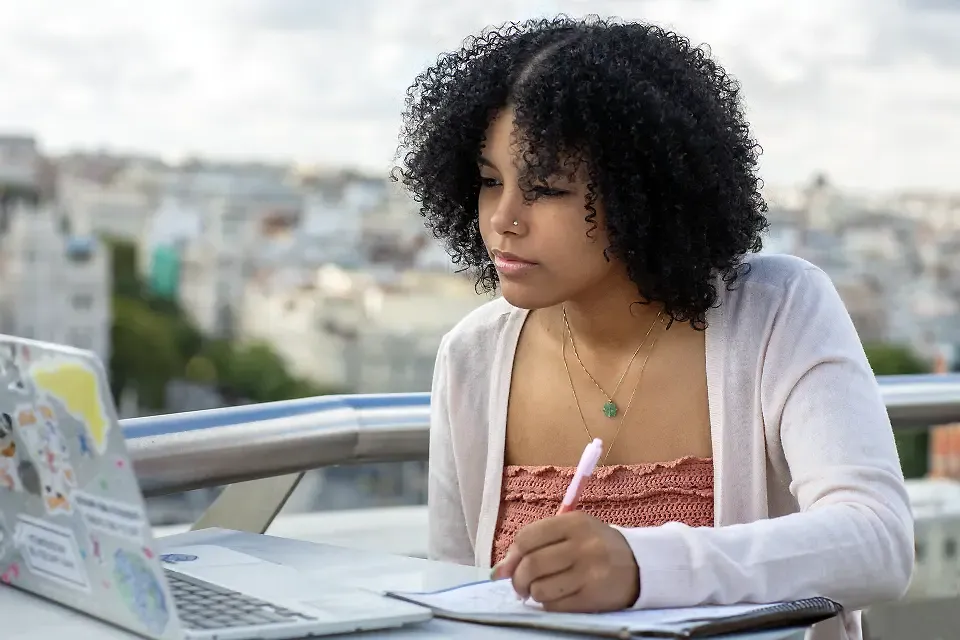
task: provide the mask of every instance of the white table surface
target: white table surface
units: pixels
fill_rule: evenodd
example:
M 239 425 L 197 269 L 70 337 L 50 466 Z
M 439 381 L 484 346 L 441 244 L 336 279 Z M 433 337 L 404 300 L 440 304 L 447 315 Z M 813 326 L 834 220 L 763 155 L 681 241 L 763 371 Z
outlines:
M 157 542 L 158 551 L 163 554 L 179 547 L 202 544 L 218 546 L 292 568 L 314 580 L 381 590 L 433 590 L 486 578 L 485 572 L 475 568 L 360 550 L 221 529 L 207 529 L 160 538 Z M 0 636 L 5 640 L 130 640 L 136 636 L 18 590 L 0 585 Z M 475 640 L 485 639 L 512 640 L 527 640 L 557 636 L 546 632 L 491 627 L 435 619 L 425 623 L 405 628 L 327 637 L 331 639 L 384 640 L 440 639 Z M 803 630 L 782 630 L 769 632 L 724 636 L 729 640 L 803 640 Z

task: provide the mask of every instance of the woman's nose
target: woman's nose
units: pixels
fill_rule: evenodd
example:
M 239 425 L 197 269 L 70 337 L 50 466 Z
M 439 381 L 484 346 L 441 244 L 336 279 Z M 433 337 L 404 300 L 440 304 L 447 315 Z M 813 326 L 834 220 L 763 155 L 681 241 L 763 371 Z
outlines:
M 491 226 L 495 232 L 501 235 L 512 234 L 520 234 L 524 232 L 523 216 L 524 210 L 523 199 L 518 189 L 509 189 L 505 188 L 502 191 L 491 218 Z

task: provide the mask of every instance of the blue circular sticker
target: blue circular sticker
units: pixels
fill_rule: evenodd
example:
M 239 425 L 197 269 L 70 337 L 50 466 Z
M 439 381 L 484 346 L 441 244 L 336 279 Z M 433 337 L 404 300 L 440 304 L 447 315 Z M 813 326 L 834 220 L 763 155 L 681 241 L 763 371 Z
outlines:
M 164 554 L 160 555 L 160 560 L 165 563 L 172 564 L 195 561 L 199 558 L 195 555 L 181 554 L 171 553 L 173 554 Z
M 147 563 L 138 555 L 121 549 L 114 554 L 114 578 L 117 589 L 128 608 L 152 634 L 158 635 L 162 633 L 168 623 L 170 615 L 161 584 Z

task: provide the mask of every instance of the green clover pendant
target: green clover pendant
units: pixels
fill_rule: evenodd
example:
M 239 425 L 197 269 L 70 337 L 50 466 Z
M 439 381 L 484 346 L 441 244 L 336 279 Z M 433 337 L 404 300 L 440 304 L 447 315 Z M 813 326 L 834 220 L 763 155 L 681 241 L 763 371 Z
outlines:
M 603 406 L 602 410 L 605 416 L 609 418 L 614 418 L 618 413 L 618 408 L 616 404 L 612 400 L 608 400 Z

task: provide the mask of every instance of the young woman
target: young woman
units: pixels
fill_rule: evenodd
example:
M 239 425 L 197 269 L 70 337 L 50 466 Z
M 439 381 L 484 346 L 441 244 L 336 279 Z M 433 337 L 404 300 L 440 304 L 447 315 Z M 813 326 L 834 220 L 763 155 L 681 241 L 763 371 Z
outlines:
M 456 264 L 476 271 L 479 288 L 503 294 L 463 319 L 441 342 L 433 382 L 429 485 L 430 557 L 486 567 L 552 611 L 589 611 L 829 597 L 846 607 L 842 617 L 818 625 L 813 638 L 860 638 L 859 608 L 902 595 L 908 584 L 914 561 L 912 520 L 890 423 L 854 327 L 827 275 L 796 257 L 756 255 L 767 222 L 756 167 L 759 151 L 743 116 L 737 83 L 690 41 L 651 25 L 561 19 L 508 25 L 473 38 L 418 77 L 408 94 L 397 177 L 420 203 L 429 228 L 445 242 Z M 554 516 L 584 446 L 596 437 L 604 442 L 604 455 L 575 512 Z

